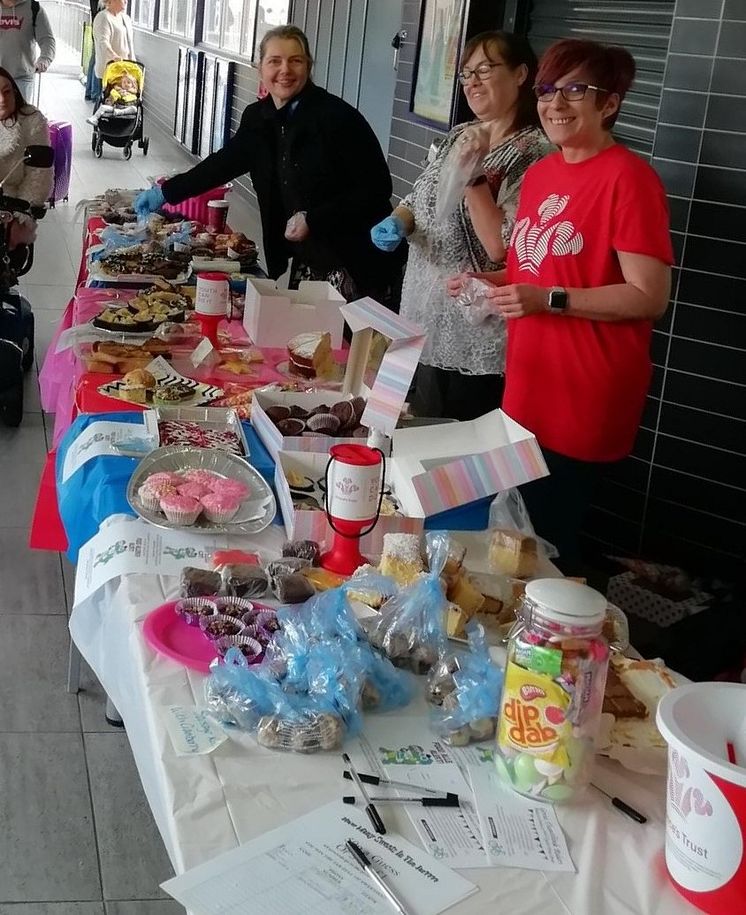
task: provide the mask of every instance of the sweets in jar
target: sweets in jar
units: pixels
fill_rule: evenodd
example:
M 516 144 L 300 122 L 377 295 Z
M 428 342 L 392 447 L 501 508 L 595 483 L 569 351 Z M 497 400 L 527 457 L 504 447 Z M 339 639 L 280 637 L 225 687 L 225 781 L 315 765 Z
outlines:
M 542 579 L 528 583 L 509 642 L 497 736 L 496 766 L 500 777 L 520 793 L 552 802 L 570 800 L 590 782 L 610 651 L 602 633 L 607 603 L 605 597 L 587 586 L 565 579 Z

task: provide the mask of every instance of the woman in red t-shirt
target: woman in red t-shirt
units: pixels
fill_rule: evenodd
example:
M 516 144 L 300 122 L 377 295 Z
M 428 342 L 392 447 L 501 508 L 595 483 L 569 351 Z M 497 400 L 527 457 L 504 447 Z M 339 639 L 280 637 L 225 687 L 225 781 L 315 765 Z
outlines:
M 484 276 L 495 286 L 487 292 L 494 308 L 509 320 L 504 411 L 535 434 L 545 454 L 551 476 L 525 486 L 523 492 L 537 532 L 558 546 L 565 571 L 577 565 L 577 533 L 590 500 L 596 475 L 603 464 L 621 459 L 631 452 L 652 373 L 649 351 L 653 322 L 664 314 L 669 298 L 673 258 L 666 196 L 660 180 L 648 163 L 615 142 L 610 132 L 635 72 L 634 60 L 626 50 L 570 38 L 553 44 L 541 59 L 535 88 L 540 119 L 548 138 L 561 149 L 530 167 L 524 178 L 506 270 Z M 449 292 L 458 295 L 464 275 L 449 280 Z

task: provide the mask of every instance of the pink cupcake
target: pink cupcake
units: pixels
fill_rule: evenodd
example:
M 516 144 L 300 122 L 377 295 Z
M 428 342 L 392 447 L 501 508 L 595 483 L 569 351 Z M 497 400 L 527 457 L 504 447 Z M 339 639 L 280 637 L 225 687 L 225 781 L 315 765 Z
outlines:
M 210 521 L 217 523 L 223 523 L 229 521 L 235 516 L 239 509 L 240 505 L 240 500 L 233 495 L 213 492 L 202 497 L 201 502 L 205 517 Z
M 165 480 L 157 480 L 153 482 L 152 478 L 148 478 L 138 489 L 138 497 L 146 509 L 153 510 L 158 510 L 160 506 L 160 501 L 163 496 L 174 494 L 176 493 L 176 489 L 172 482 Z M 156 476 L 162 476 L 158 474 Z
M 193 525 L 202 511 L 202 506 L 198 500 L 176 493 L 164 495 L 160 501 L 160 507 L 168 520 L 174 523 L 182 525 Z
M 202 483 L 194 482 L 186 482 L 188 483 L 183 483 L 177 487 L 179 494 L 188 496 L 195 499 L 199 500 L 205 495 L 212 491 L 209 487 Z
M 213 472 L 201 469 L 186 470 L 182 475 L 184 481 L 188 482 L 199 483 L 211 489 L 213 484 L 222 478 Z
M 242 502 L 248 496 L 250 491 L 248 486 L 238 480 L 230 479 L 221 479 L 212 484 L 212 492 L 220 495 L 231 496 Z
M 173 486 L 177 486 L 182 482 L 182 478 L 178 473 L 172 472 L 157 472 L 147 477 L 145 482 L 149 484 L 154 484 L 164 482 L 172 484 Z

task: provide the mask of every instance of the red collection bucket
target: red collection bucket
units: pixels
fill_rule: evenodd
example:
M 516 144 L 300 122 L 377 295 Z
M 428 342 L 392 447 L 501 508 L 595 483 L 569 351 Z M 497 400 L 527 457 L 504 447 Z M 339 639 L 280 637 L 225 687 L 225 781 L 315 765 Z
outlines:
M 682 686 L 663 697 L 658 707 L 657 725 L 668 745 L 667 809 L 665 855 L 668 872 L 677 890 L 694 905 L 709 915 L 735 915 L 746 910 L 746 684 L 712 682 Z

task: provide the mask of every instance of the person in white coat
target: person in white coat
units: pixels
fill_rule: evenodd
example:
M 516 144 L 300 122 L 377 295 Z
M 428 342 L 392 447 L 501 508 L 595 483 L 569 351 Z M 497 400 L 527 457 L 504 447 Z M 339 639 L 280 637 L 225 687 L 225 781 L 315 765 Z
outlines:
M 124 60 L 135 60 L 135 54 L 132 22 L 126 11 L 126 0 L 105 0 L 104 7 L 96 16 L 93 23 L 93 35 L 95 50 L 95 74 L 100 80 L 103 76 L 106 66 L 113 61 Z

